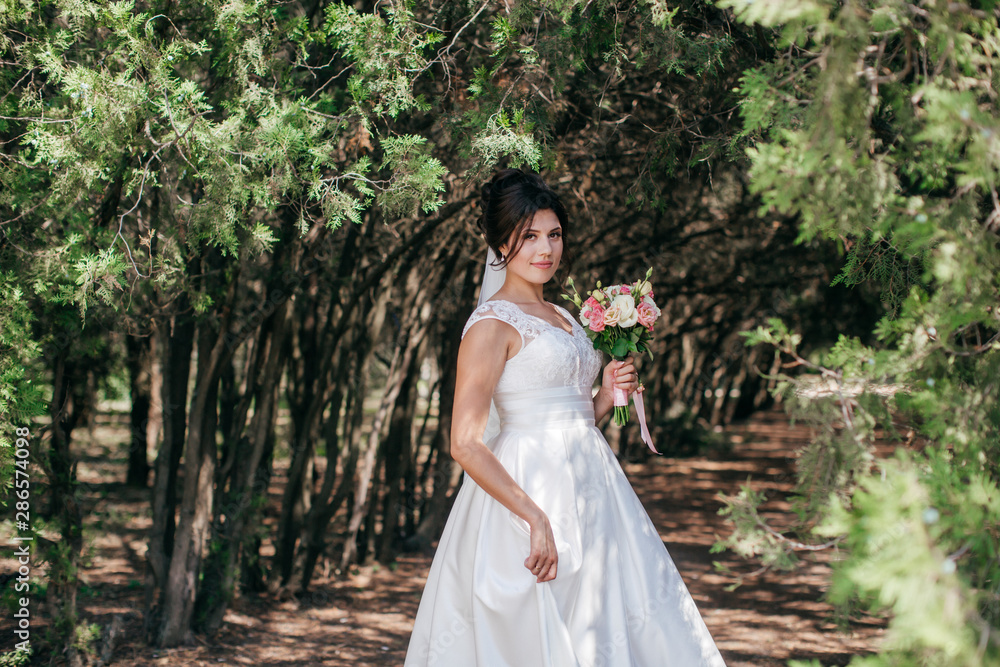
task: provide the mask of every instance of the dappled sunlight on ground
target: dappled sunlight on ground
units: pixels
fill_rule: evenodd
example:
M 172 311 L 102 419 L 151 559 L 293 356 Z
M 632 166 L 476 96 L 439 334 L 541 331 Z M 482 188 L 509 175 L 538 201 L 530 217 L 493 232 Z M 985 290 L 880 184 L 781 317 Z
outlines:
M 292 600 L 267 594 L 240 598 L 229 608 L 221 631 L 213 638 L 196 637 L 193 646 L 153 650 L 142 643 L 143 587 L 147 530 L 150 525 L 148 491 L 124 488 L 125 458 L 116 458 L 127 431 L 120 415 L 110 421 L 99 425 L 79 465 L 87 544 L 80 607 L 86 620 L 106 625 L 116 613 L 125 619 L 126 636 L 116 648 L 113 664 L 133 666 L 282 665 L 401 665 L 431 558 L 425 555 L 404 554 L 391 566 L 363 566 L 342 579 L 320 563 L 311 592 Z M 841 632 L 831 607 L 821 601 L 832 552 L 807 553 L 800 568 L 790 573 L 767 572 L 749 577 L 734 591 L 724 590 L 734 579 L 713 566 L 715 560 L 745 575 L 757 568 L 728 553 L 708 553 L 717 536 L 728 534 L 716 493 L 733 493 L 748 479 L 769 496 L 761 514 L 779 526 L 788 519 L 788 506 L 778 495 L 791 489 L 795 450 L 809 437 L 808 428 L 789 425 L 781 412 L 759 414 L 750 422 L 726 431 L 733 445 L 729 452 L 684 459 L 663 458 L 623 466 L 665 542 L 730 667 L 776 667 L 791 659 L 818 659 L 825 665 L 846 665 L 852 656 L 874 650 L 885 626 L 879 619 L 855 619 Z M 273 524 L 281 488 L 271 490 L 266 523 Z M 276 483 L 281 481 L 287 460 L 277 462 Z M 9 557 L 0 561 L 3 572 L 16 569 Z M 261 553 L 274 553 L 266 542 Z

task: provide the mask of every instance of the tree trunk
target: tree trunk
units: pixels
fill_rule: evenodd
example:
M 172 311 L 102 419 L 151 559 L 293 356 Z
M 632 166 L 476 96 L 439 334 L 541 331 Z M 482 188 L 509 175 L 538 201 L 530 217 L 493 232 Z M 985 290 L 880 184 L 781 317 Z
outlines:
M 48 559 L 49 565 L 46 599 L 50 609 L 57 639 L 61 644 L 71 666 L 76 667 L 83 664 L 76 648 L 77 596 L 79 582 L 77 575 L 83 544 L 81 512 L 76 497 L 76 466 L 70 450 L 72 432 L 80 416 L 84 400 L 81 395 L 82 377 L 76 371 L 76 366 L 67 360 L 65 351 L 60 351 L 54 360 L 53 377 L 53 398 L 50 406 L 51 426 L 51 438 L 47 472 L 50 483 L 51 515 L 59 530 L 60 542 L 49 549 Z
M 356 318 L 357 303 L 351 302 L 344 306 L 339 285 L 350 283 L 355 269 L 362 256 L 358 246 L 364 241 L 356 226 L 347 229 L 333 282 L 319 274 L 313 276 L 308 286 L 309 300 L 305 300 L 297 310 L 290 340 L 294 348 L 289 355 L 290 363 L 288 388 L 286 393 L 292 418 L 292 455 L 279 518 L 275 563 L 277 586 L 285 587 L 301 577 L 296 575 L 301 561 L 299 551 L 305 547 L 301 540 L 305 534 L 313 532 L 313 528 L 305 525 L 309 515 L 314 526 L 324 512 L 322 508 L 314 511 L 312 488 L 306 488 L 305 480 L 312 476 L 315 447 L 314 437 L 326 405 L 330 404 L 330 394 L 343 384 L 335 375 L 342 366 L 334 366 L 334 358 L 347 359 L 341 351 L 344 346 L 352 347 L 340 337 L 350 338 L 347 324 L 340 320 Z M 364 356 L 364 350 L 354 349 L 352 354 Z M 336 470 L 328 467 L 327 475 L 335 475 Z M 321 293 L 321 289 L 329 289 L 329 294 Z
M 293 575 L 297 537 L 303 518 L 309 512 L 309 497 L 310 491 L 305 484 L 306 479 L 311 478 L 314 443 L 313 439 L 302 433 L 294 433 L 292 458 L 289 465 L 277 530 L 275 564 L 280 585 L 286 585 Z M 306 428 L 306 424 L 299 424 L 300 429 Z
M 385 480 L 385 492 L 382 505 L 382 530 L 375 552 L 376 559 L 383 563 L 392 561 L 401 538 L 399 521 L 404 512 L 402 483 L 413 464 L 413 446 L 412 437 L 415 403 L 413 389 L 418 378 L 421 355 L 415 352 L 404 374 L 404 380 L 391 417 L 389 432 L 384 442 Z
M 147 486 L 150 467 L 147 455 L 148 443 L 147 439 L 151 408 L 152 370 L 151 336 L 140 336 L 126 335 L 127 362 L 130 378 L 131 400 L 130 422 L 131 426 L 126 482 L 128 486 L 145 488 Z
M 163 351 L 161 366 L 161 408 L 163 431 L 163 439 L 156 458 L 152 499 L 152 523 L 147 554 L 148 564 L 145 589 L 145 629 L 148 642 L 155 643 L 160 620 L 161 599 L 167 580 L 174 540 L 175 522 L 176 492 L 179 464 L 185 438 L 186 426 L 188 383 L 195 328 L 186 294 L 181 293 L 177 313 L 172 320 L 162 323 L 154 333 Z
M 326 435 L 325 440 L 327 451 L 327 464 L 322 487 L 318 497 L 309 513 L 305 518 L 300 550 L 301 556 L 301 566 L 297 568 L 301 573 L 297 579 L 297 587 L 299 591 L 307 590 L 317 561 L 327 544 L 325 537 L 327 526 L 349 493 L 350 483 L 355 474 L 358 457 L 358 450 L 348 446 L 349 455 L 345 461 L 340 479 L 340 485 L 331 499 L 335 483 L 337 479 L 336 470 L 340 457 L 341 441 L 347 443 L 349 436 L 346 422 L 344 429 L 344 438 L 338 440 L 337 431 L 339 416 L 331 416 L 325 428 Z M 338 388 L 333 403 L 333 411 L 338 411 L 343 400 L 343 393 Z M 344 411 L 348 422 L 350 417 L 350 411 Z
M 184 453 L 184 491 L 163 600 L 162 617 L 156 643 L 160 647 L 174 646 L 190 639 L 203 550 L 209 535 L 213 510 L 215 468 L 217 460 L 216 441 L 218 388 L 223 366 L 232 350 L 227 344 L 227 332 L 236 283 L 235 279 L 230 285 L 224 317 L 217 329 L 209 319 L 198 325 L 198 358 L 195 387 L 191 402 Z
M 420 494 L 426 490 L 430 472 L 436 452 L 433 446 L 435 439 L 431 437 L 426 458 L 420 467 L 420 450 L 427 437 L 429 423 L 436 409 L 439 413 L 440 400 L 435 400 L 435 394 L 440 395 L 440 375 L 437 373 L 427 390 L 427 403 L 419 431 L 413 443 L 411 462 L 404 477 L 404 490 L 403 511 L 405 512 L 403 533 L 405 549 L 410 550 L 411 546 L 407 541 L 416 533 L 419 512 L 422 512 Z
M 243 591 L 247 592 L 260 593 L 266 591 L 266 571 L 261 561 L 260 550 L 263 541 L 259 531 L 251 531 L 249 535 L 245 536 L 241 549 L 240 584 Z M 271 468 L 276 437 L 273 427 L 269 432 L 264 451 L 255 474 L 254 485 L 255 494 L 260 494 L 265 502 L 272 474 Z
M 253 379 L 255 408 L 248 438 L 239 441 L 250 446 L 240 447 L 236 465 L 230 478 L 225 503 L 216 514 L 215 524 L 219 533 L 215 540 L 215 548 L 205 562 L 205 577 L 197 600 L 199 628 L 211 635 L 221 626 L 225 612 L 233 597 L 237 580 L 237 565 L 245 527 L 257 513 L 255 499 L 266 494 L 266 487 L 262 489 L 255 486 L 256 474 L 274 428 L 277 411 L 277 400 L 282 368 L 284 364 L 285 335 L 290 303 L 286 299 L 277 308 L 262 328 L 258 345 L 267 340 L 266 363 L 261 367 L 260 374 Z
M 306 591 L 310 581 L 316 562 L 326 545 L 326 528 L 344 498 L 338 494 L 333 499 L 334 486 L 338 478 L 337 471 L 341 450 L 341 440 L 337 433 L 340 422 L 339 412 L 344 401 L 344 393 L 343 388 L 347 383 L 343 381 L 332 382 L 333 392 L 330 402 L 330 414 L 323 426 L 323 438 L 326 448 L 326 466 L 320 490 L 312 500 L 310 508 L 303 518 L 299 539 L 299 548 L 295 551 L 294 563 L 289 580 L 292 589 L 298 592 Z M 352 346 L 342 345 L 339 352 L 338 368 L 350 367 L 346 362 Z M 348 458 L 348 463 L 356 463 L 356 456 Z
M 406 378 L 405 370 L 409 367 L 415 351 L 411 345 L 402 342 L 396 349 L 389 369 L 386 391 L 372 424 L 362 466 L 356 486 L 353 511 L 349 521 L 347 535 L 340 563 L 341 572 L 346 572 L 348 565 L 354 560 L 357 550 L 357 537 L 366 513 L 370 486 L 375 469 L 376 456 L 381 436 L 382 427 L 398 397 Z
M 433 488 L 420 518 L 415 534 L 407 538 L 407 549 L 428 551 L 442 529 L 450 508 L 449 494 L 461 477 L 461 468 L 454 461 L 450 453 L 450 433 L 457 369 L 457 357 L 465 318 L 456 317 L 440 332 L 442 343 L 438 352 L 437 365 L 441 373 L 439 395 L 438 424 L 431 446 L 432 452 L 436 452 L 431 477 Z M 464 276 L 452 282 L 462 285 L 461 292 L 455 294 L 456 303 L 470 303 L 478 287 L 472 273 L 479 274 L 480 265 L 467 265 Z

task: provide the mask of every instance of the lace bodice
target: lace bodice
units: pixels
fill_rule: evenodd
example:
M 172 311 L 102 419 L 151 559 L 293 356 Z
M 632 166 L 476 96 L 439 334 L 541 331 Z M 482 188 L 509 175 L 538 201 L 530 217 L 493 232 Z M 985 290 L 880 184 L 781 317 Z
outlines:
M 572 334 L 522 310 L 514 303 L 504 300 L 486 301 L 471 314 L 462 332 L 462 339 L 473 324 L 483 319 L 497 319 L 508 323 L 517 330 L 521 338 L 521 349 L 507 361 L 494 392 L 521 392 L 529 390 L 564 387 L 584 387 L 589 391 L 593 386 L 602 365 L 602 354 L 594 348 L 582 326 L 561 306 L 555 306 L 572 325 Z

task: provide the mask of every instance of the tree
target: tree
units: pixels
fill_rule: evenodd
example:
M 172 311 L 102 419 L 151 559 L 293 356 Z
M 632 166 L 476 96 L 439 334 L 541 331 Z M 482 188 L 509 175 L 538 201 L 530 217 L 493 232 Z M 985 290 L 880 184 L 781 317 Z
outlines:
M 153 320 L 165 342 L 167 427 L 155 470 L 154 532 L 151 538 L 150 629 L 158 644 L 176 644 L 190 632 L 198 589 L 198 575 L 214 521 L 218 383 L 239 347 L 228 337 L 238 306 L 240 274 L 253 270 L 255 258 L 279 246 L 290 268 L 322 233 L 307 236 L 313 226 L 335 231 L 346 221 L 361 223 L 361 212 L 376 199 L 385 211 L 433 210 L 441 205 L 440 163 L 426 155 L 421 137 L 372 133 L 376 121 L 422 104 L 409 91 L 406 74 L 392 73 L 393 85 L 322 91 L 305 98 L 299 84 L 311 71 L 303 65 L 313 44 L 335 46 L 377 22 L 383 69 L 412 69 L 422 63 L 421 51 L 430 43 L 415 32 L 405 7 L 384 24 L 337 5 L 324 14 L 316 3 L 296 15 L 273 3 L 114 3 L 44 2 L 3 7 L 4 90 L 0 126 L 7 147 L 1 179 L 5 256 L 20 254 L 17 279 L 30 288 L 37 312 L 54 304 L 79 310 L 61 331 L 72 337 L 98 304 L 124 309 L 140 293 L 159 305 Z M 60 507 L 74 508 L 75 483 L 69 444 L 70 425 L 52 429 L 52 486 Z M 256 348 L 270 343 L 273 355 L 260 366 L 266 382 L 277 383 L 285 305 L 262 331 L 251 325 L 238 332 L 237 344 L 257 335 Z M 248 439 L 235 439 L 250 449 L 249 470 L 228 485 L 231 496 L 246 495 L 267 434 L 266 424 L 258 424 Z M 75 537 L 67 542 L 66 633 L 73 636 L 75 563 L 82 545 Z M 32 416 L 33 394 L 27 390 L 5 417 L 4 430 Z M 275 391 L 264 386 L 256 396 L 255 420 L 265 419 Z M 55 400 L 73 383 L 55 356 Z M 150 314 L 137 306 L 132 334 L 149 335 Z M 187 398 L 188 359 L 197 351 L 195 392 Z M 10 355 L 31 355 L 29 341 L 12 337 Z M 8 375 L 6 387 L 17 389 L 40 377 Z M 79 516 L 63 521 L 63 535 L 79 533 Z M 12 334 L 23 329 L 27 314 L 14 308 Z M 177 500 L 174 489 L 182 459 L 184 492 Z M 381 164 L 368 155 L 377 144 Z
M 756 513 L 761 496 L 750 487 L 725 502 L 737 531 L 721 543 L 776 567 L 794 567 L 796 550 L 836 547 L 844 554 L 836 563 L 829 598 L 847 606 L 860 605 L 891 617 L 884 653 L 851 662 L 860 665 L 1000 665 L 1000 566 L 995 555 L 1000 551 L 1000 404 L 997 390 L 1000 377 L 1000 200 L 996 198 L 1000 169 L 997 79 L 1000 63 L 997 3 L 724 2 L 742 21 L 771 28 L 779 56 L 746 72 L 740 87 L 745 135 L 751 139 L 751 188 L 761 197 L 761 213 L 797 215 L 801 240 L 823 237 L 840 241 L 847 259 L 836 281 L 849 285 L 875 283 L 886 307 L 885 317 L 864 337 L 842 335 L 835 345 L 810 355 L 800 351 L 805 339 L 777 319 L 747 334 L 748 345 L 767 344 L 803 374 L 780 374 L 778 390 L 793 413 L 813 421 L 818 437 L 800 453 L 795 503 L 802 523 L 784 534 L 771 528 Z M 877 460 L 874 443 L 882 430 L 897 443 L 892 457 Z

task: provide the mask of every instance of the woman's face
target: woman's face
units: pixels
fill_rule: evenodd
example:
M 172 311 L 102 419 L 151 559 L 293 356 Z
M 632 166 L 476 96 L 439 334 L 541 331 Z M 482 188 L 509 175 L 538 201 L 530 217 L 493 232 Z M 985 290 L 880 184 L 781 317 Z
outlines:
M 524 240 L 516 255 L 509 259 L 505 270 L 514 272 L 529 282 L 544 283 L 552 278 L 559 266 L 563 248 L 562 229 L 557 215 L 550 209 L 542 209 L 537 211 L 523 232 Z M 503 244 L 500 249 L 504 256 L 516 243 Z

